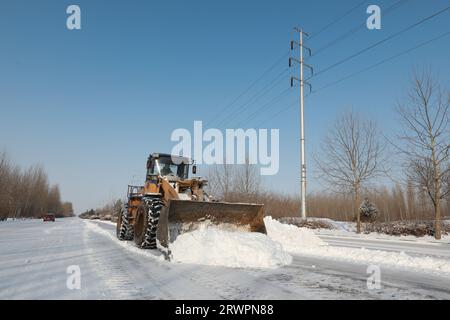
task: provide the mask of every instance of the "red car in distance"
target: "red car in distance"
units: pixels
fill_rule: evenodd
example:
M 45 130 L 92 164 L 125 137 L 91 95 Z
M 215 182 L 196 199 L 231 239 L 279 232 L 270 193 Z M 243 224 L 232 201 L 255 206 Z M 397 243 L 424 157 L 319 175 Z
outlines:
M 55 215 L 51 213 L 49 213 L 43 216 L 43 220 L 44 222 L 49 221 L 55 222 Z

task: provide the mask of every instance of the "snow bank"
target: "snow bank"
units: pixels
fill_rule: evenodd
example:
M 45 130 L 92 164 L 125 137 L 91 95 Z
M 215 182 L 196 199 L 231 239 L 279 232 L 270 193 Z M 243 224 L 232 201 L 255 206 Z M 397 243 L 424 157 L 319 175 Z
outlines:
M 281 244 L 284 250 L 291 252 L 296 252 L 300 249 L 305 247 L 314 248 L 319 246 L 328 245 L 312 232 L 312 230 L 305 228 L 300 228 L 293 225 L 287 224 L 283 224 L 276 220 L 272 219 L 272 217 L 265 217 L 264 220 L 268 236 L 273 240 Z
M 259 233 L 237 232 L 232 232 L 219 229 L 215 227 L 203 225 L 198 229 L 191 232 L 181 234 L 177 238 L 170 246 L 173 261 L 187 263 L 208 265 L 249 268 L 273 268 L 291 263 L 292 257 L 287 253 L 283 251 L 281 245 L 273 241 L 266 235 Z
M 394 252 L 378 250 L 370 250 L 363 248 L 349 248 L 329 246 L 310 230 L 305 228 L 299 228 L 293 225 L 282 224 L 269 216 L 264 219 L 268 236 L 275 241 L 279 242 L 285 250 L 293 254 L 319 257 L 328 259 L 345 261 L 364 264 L 372 264 L 381 265 L 419 271 L 423 271 L 435 273 L 448 273 L 450 276 L 450 264 L 449 260 L 427 257 L 414 257 L 402 252 Z

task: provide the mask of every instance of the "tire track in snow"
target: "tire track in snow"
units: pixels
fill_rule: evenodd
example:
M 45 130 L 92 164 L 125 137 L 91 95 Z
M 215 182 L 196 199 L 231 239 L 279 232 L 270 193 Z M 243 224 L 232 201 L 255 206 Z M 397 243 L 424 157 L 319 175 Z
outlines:
M 92 246 L 93 243 L 98 243 L 98 241 L 94 241 L 89 234 L 89 229 L 84 227 L 83 236 L 83 240 L 88 252 L 87 258 L 100 279 L 102 280 L 106 287 L 108 292 L 100 291 L 101 295 L 106 299 L 135 299 L 142 296 L 142 291 L 137 288 L 129 279 L 128 270 L 118 268 L 112 261 L 108 261 L 102 257 L 105 251 L 103 250 L 94 249 Z
M 163 255 L 159 253 L 155 254 L 154 251 L 139 249 L 131 242 L 118 240 L 112 232 L 111 228 L 106 229 L 95 222 L 85 221 L 86 228 L 112 241 L 115 245 L 119 246 L 118 252 L 115 252 L 115 257 L 112 265 L 119 265 L 122 270 L 126 270 L 128 279 L 134 283 L 139 284 L 142 292 L 142 298 L 149 299 L 192 299 L 193 296 L 199 299 L 209 299 L 220 298 L 212 291 L 210 287 L 203 287 L 199 288 L 197 284 L 193 282 L 189 275 L 184 273 L 182 269 L 176 268 L 172 268 L 171 264 L 163 259 Z

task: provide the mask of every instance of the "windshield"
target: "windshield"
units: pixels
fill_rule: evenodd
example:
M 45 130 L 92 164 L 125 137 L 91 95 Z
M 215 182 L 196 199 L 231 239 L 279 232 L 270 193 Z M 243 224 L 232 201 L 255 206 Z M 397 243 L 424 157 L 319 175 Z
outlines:
M 189 165 L 183 163 L 178 165 L 173 163 L 170 157 L 161 157 L 157 159 L 151 159 L 150 165 L 148 169 L 148 175 L 155 175 L 159 174 L 163 176 L 167 176 L 171 175 L 173 176 L 177 176 L 183 179 L 187 179 L 188 175 Z

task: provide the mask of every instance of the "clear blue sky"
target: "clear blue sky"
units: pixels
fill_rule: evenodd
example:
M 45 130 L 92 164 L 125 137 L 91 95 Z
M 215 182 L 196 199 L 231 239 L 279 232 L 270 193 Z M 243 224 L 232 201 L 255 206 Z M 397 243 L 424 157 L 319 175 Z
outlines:
M 63 198 L 73 202 L 77 212 L 92 207 L 99 207 L 115 197 L 124 197 L 127 183 L 143 180 L 146 156 L 153 151 L 171 151 L 170 133 L 177 128 L 192 128 L 194 120 L 203 120 L 207 126 L 217 127 L 216 115 L 289 50 L 290 33 L 293 26 L 301 26 L 312 35 L 362 1 L 360 0 L 334 1 L 230 1 L 115 1 L 83 0 L 33 1 L 1 0 L 0 9 L 0 149 L 6 149 L 14 160 L 22 166 L 40 163 L 46 168 L 52 182 L 60 185 Z M 311 155 L 338 114 L 351 108 L 377 120 L 382 130 L 389 134 L 396 128 L 395 102 L 405 96 L 413 66 L 426 66 L 434 70 L 445 85 L 450 84 L 450 41 L 448 36 L 306 98 L 306 128 L 308 169 L 313 169 Z M 385 15 L 383 11 L 397 1 L 373 0 L 365 3 L 308 42 L 313 51 L 324 46 L 356 26 L 364 24 L 367 17 L 366 9 L 369 4 L 378 4 L 382 10 L 382 29 L 375 32 L 362 27 L 334 46 L 330 47 L 308 61 L 318 71 L 448 6 L 449 0 L 406 0 Z M 298 107 L 294 106 L 276 117 L 272 116 L 293 102 L 298 91 L 294 90 L 257 117 L 245 123 L 244 127 L 280 128 L 281 148 L 279 174 L 270 178 L 270 187 L 285 194 L 299 191 Z M 443 14 L 311 80 L 315 89 L 450 30 L 450 11 Z M 232 106 L 221 113 L 226 117 L 239 109 L 238 116 L 223 124 L 221 128 L 233 128 L 289 86 L 289 73 L 255 103 L 243 104 L 270 82 L 288 66 L 285 58 Z M 66 30 L 66 7 L 71 4 L 80 5 L 82 12 L 82 31 Z M 311 174 L 309 185 L 312 190 L 318 187 Z

